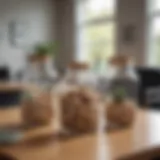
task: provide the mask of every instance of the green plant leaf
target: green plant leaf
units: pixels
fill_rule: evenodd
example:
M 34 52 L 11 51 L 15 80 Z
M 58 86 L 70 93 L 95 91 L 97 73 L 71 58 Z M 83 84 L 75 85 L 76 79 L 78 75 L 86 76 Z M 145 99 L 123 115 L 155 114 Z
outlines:
M 52 55 L 52 56 L 56 54 L 58 47 L 58 43 L 56 42 L 49 42 L 47 43 L 40 43 L 36 45 L 35 44 L 34 51 L 35 56 L 36 55 L 43 56 L 48 55 Z
M 22 99 L 28 100 L 32 100 L 33 98 L 31 94 L 29 92 L 25 91 L 22 96 Z
M 125 87 L 117 87 L 113 92 L 113 97 L 115 101 L 119 102 L 123 101 L 126 97 L 126 92 L 124 88 Z

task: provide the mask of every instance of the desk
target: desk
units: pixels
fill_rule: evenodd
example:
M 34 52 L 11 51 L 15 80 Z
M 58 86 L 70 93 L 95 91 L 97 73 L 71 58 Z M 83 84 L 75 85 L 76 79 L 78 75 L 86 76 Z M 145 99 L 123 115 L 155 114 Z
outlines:
M 32 129 L 25 132 L 23 141 L 15 145 L 8 146 L 4 146 L 0 147 L 0 151 L 8 154 L 13 156 L 19 160 L 108 160 L 121 159 L 125 158 L 142 153 L 146 154 L 147 156 L 154 155 L 158 155 L 160 150 L 160 113 L 158 112 L 146 110 L 139 110 L 137 114 L 136 120 L 133 126 L 129 128 L 118 130 L 113 132 L 103 133 L 99 132 L 94 135 L 86 135 L 78 137 L 63 141 L 57 139 L 54 135 L 54 129 L 53 124 L 40 128 Z M 21 124 L 21 119 L 19 111 L 19 108 L 14 108 L 13 112 L 8 110 L 4 111 L 0 111 L 0 118 L 4 119 L 0 121 L 0 125 L 2 125 L 8 116 L 7 112 L 11 115 L 9 115 L 11 122 L 7 121 L 7 123 L 17 123 Z M 47 138 L 39 141 L 33 141 L 34 137 L 42 136 Z

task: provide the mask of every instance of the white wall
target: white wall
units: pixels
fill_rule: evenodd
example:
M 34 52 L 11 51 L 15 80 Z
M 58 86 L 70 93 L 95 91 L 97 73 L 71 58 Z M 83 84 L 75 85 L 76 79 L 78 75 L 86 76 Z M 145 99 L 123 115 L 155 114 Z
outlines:
M 12 72 L 15 72 L 22 69 L 25 66 L 26 62 L 26 56 L 29 48 L 31 48 L 27 46 L 33 46 L 33 44 L 39 41 L 45 41 L 49 40 L 54 39 L 54 4 L 52 0 L 0 0 L 0 36 L 2 32 L 2 35 L 3 39 L 0 43 L 0 65 L 4 63 L 10 67 Z M 28 27 L 29 33 L 25 46 L 21 47 L 16 47 L 11 45 L 8 39 L 8 26 L 10 22 L 15 20 L 16 21 L 21 21 L 19 22 L 25 21 Z

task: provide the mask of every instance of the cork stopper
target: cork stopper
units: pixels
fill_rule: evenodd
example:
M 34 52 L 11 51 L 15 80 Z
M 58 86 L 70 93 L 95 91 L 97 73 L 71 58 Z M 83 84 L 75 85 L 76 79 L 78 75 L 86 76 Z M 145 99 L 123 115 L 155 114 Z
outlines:
M 89 68 L 89 64 L 85 62 L 78 62 L 74 61 L 70 63 L 68 67 L 69 69 L 74 70 L 88 70 Z
M 28 61 L 32 63 L 41 63 L 45 61 L 46 61 L 47 57 L 46 55 L 31 55 L 28 57 Z
M 123 67 L 127 66 L 130 62 L 131 61 L 131 57 L 127 55 L 123 54 L 118 54 L 120 55 L 116 55 L 111 58 L 109 62 L 110 64 L 118 67 Z

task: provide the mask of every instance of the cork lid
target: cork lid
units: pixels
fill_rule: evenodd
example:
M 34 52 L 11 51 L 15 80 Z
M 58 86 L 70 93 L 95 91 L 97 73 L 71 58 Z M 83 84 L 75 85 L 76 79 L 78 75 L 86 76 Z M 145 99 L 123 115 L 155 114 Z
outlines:
M 71 62 L 68 66 L 69 69 L 74 70 L 88 70 L 89 68 L 89 64 L 86 62 L 82 62 L 75 61 Z
M 47 58 L 47 56 L 45 55 L 32 55 L 28 56 L 28 61 L 32 63 L 44 62 Z
M 118 54 L 120 55 L 116 55 L 111 58 L 109 62 L 110 64 L 116 66 L 121 67 L 123 67 L 127 66 L 130 62 L 131 61 L 131 57 L 127 55 L 123 54 Z

